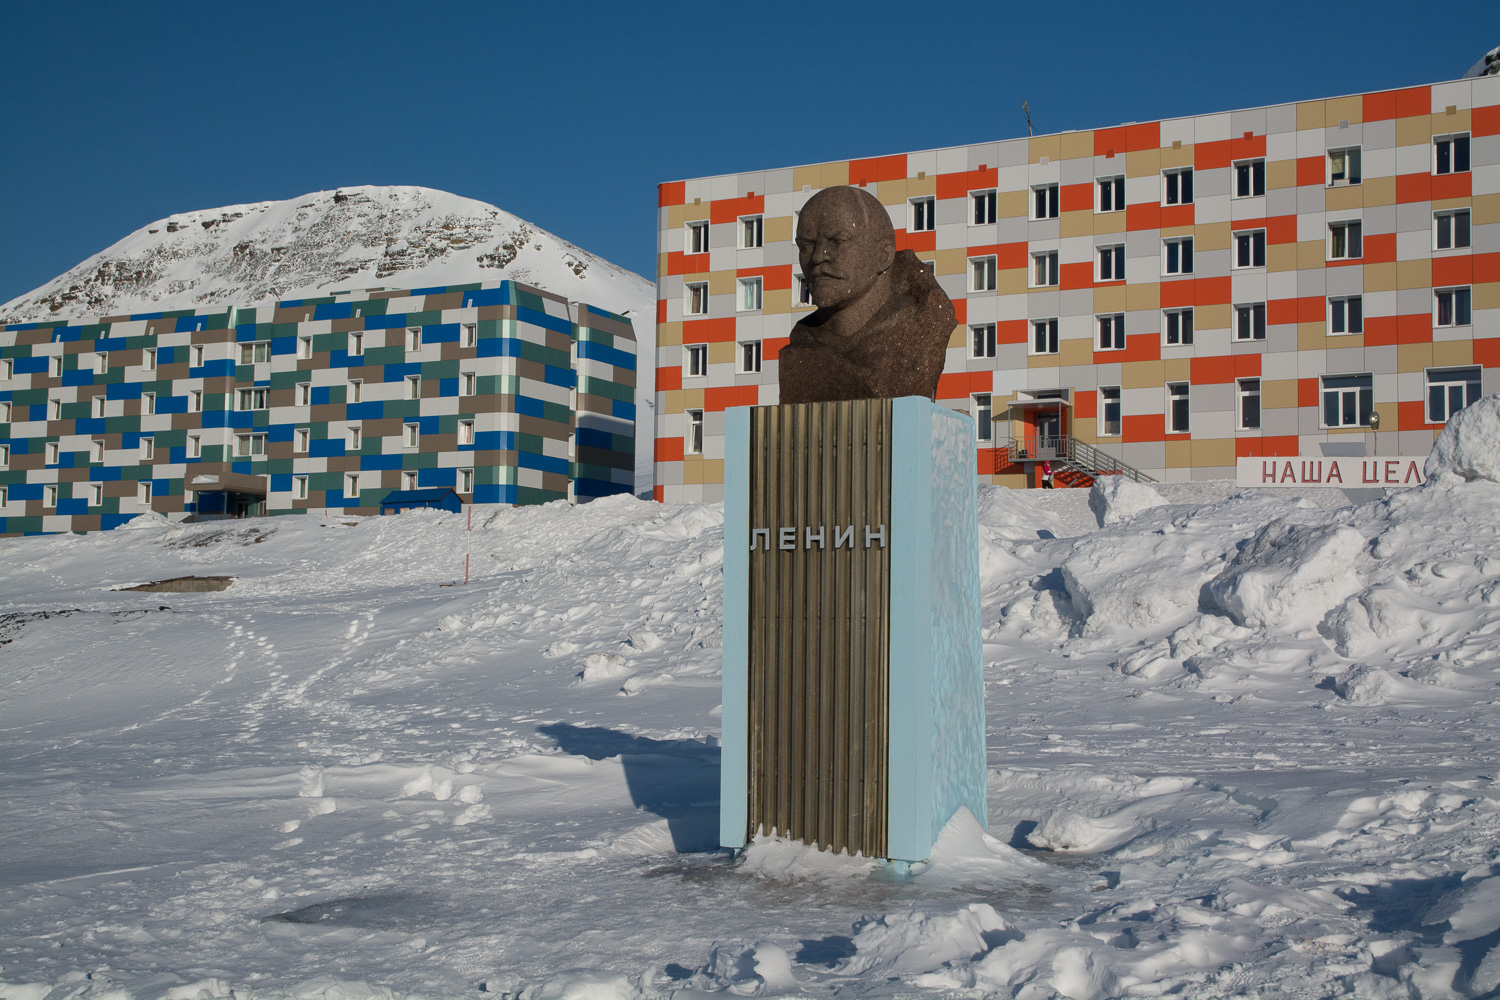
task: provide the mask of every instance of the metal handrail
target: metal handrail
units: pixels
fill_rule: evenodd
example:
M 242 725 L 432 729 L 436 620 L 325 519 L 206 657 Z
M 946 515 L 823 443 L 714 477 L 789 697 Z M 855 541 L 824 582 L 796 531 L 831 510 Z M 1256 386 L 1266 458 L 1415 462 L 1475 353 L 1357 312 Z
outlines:
M 1011 460 L 1029 461 L 1056 460 L 1064 462 L 1091 475 L 1123 475 L 1137 482 L 1157 482 L 1154 478 L 1120 460 L 1106 451 L 1067 435 L 1036 435 L 1028 437 L 1011 438 L 1007 446 L 1008 456 Z

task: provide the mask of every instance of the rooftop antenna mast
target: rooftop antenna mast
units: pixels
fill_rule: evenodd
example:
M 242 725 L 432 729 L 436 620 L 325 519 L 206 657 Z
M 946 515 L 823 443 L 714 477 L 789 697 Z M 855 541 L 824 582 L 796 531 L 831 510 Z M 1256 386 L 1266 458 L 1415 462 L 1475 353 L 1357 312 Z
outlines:
M 1028 137 L 1034 136 L 1032 122 L 1029 110 L 1029 103 L 1023 100 L 1022 106 L 1026 119 L 1028 127 Z

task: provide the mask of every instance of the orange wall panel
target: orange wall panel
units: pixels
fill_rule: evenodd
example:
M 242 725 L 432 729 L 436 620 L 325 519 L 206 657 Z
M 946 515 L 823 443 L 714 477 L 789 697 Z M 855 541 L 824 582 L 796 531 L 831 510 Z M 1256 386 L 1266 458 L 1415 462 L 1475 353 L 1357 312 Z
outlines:
M 1297 242 L 1297 217 L 1293 215 L 1267 217 L 1265 224 L 1268 244 L 1291 244 Z
M 1493 282 L 1500 281 L 1500 251 L 1491 253 L 1477 254 L 1472 256 L 1473 277 L 1475 282 Z
M 739 386 L 709 387 L 704 390 L 704 409 L 708 411 L 721 411 L 729 408 L 758 405 L 759 392 L 757 385 L 743 385 Z
M 1396 178 L 1396 199 L 1398 203 L 1407 203 L 1431 200 L 1431 188 L 1432 176 L 1426 172 L 1422 173 L 1398 174 Z
M 1194 147 L 1194 167 L 1199 170 L 1215 169 L 1229 166 L 1231 161 L 1230 140 L 1197 143 Z
M 1235 367 L 1235 358 L 1231 356 L 1220 356 L 1218 357 L 1195 357 L 1191 359 L 1190 380 L 1193 385 L 1221 384 L 1233 382 L 1236 376 Z
M 1084 419 L 1095 419 L 1097 415 L 1097 392 L 1093 390 L 1079 390 L 1074 397 L 1074 412 L 1075 418 Z
M 1024 344 L 1029 342 L 1029 320 L 1010 320 L 997 323 L 997 343 L 1016 344 Z
M 849 160 L 848 172 L 849 183 L 856 186 L 893 180 L 901 180 L 907 177 L 907 157 L 905 153 L 873 158 Z
M 1165 436 L 1164 414 L 1144 414 L 1136 415 L 1124 414 L 1122 418 L 1122 440 L 1136 442 L 1152 442 L 1164 440 Z
M 1165 206 L 1160 207 L 1160 228 L 1169 228 L 1195 224 L 1195 207 L 1191 205 Z
M 680 366 L 671 366 L 669 367 L 658 367 L 656 371 L 656 391 L 661 392 L 677 390 L 682 388 L 682 370 Z
M 665 183 L 658 185 L 658 203 L 660 207 L 680 205 L 685 203 L 685 181 Z
M 737 277 L 762 277 L 764 290 L 782 290 L 792 288 L 793 272 L 791 265 L 778 265 L 756 268 L 741 268 L 736 271 Z
M 1092 211 L 1094 207 L 1093 183 L 1060 185 L 1060 210 L 1064 212 L 1075 211 Z
M 1431 196 L 1433 200 L 1441 200 L 1470 197 L 1472 193 L 1472 173 L 1468 172 L 1434 176 L 1431 179 Z
M 1266 156 L 1266 138 L 1264 134 L 1256 135 L 1252 133 L 1245 133 L 1240 137 L 1230 139 L 1230 160 L 1238 160 L 1256 158 L 1262 158 Z
M 1388 346 L 1395 345 L 1398 341 L 1397 317 L 1391 316 L 1366 316 L 1364 320 L 1364 342 L 1366 347 Z
M 731 317 L 684 321 L 682 332 L 682 343 L 703 343 L 730 342 L 736 340 L 736 329 L 735 320 Z
M 1434 286 L 1464 285 L 1472 284 L 1474 271 L 1474 258 L 1468 254 L 1459 256 L 1441 257 L 1435 256 L 1432 260 L 1432 282 Z
M 1076 289 L 1093 287 L 1094 266 L 1092 262 L 1062 263 L 1060 269 L 1060 288 L 1065 289 Z
M 1029 244 L 1024 242 L 1001 244 L 995 248 L 998 269 L 1024 269 L 1030 267 Z
M 1395 318 L 1397 322 L 1397 343 L 1402 344 L 1432 343 L 1432 324 L 1433 318 L 1430 313 L 1399 315 Z
M 896 250 L 902 250 L 909 249 L 918 254 L 931 253 L 936 250 L 936 231 L 931 231 L 911 233 L 904 229 L 896 230 Z
M 1097 363 L 1148 361 L 1161 360 L 1161 336 L 1160 332 L 1129 335 L 1126 338 L 1126 349 L 1122 352 L 1095 352 L 1095 359 Z
M 765 338 L 762 343 L 763 360 L 776 360 L 779 356 L 779 351 L 789 343 L 790 337 L 779 337 L 777 338 Z
M 1476 137 L 1500 134 L 1500 106 L 1492 106 L 1475 107 L 1471 112 L 1471 134 Z
M 655 442 L 655 462 L 683 461 L 684 445 L 682 438 L 664 438 L 658 437 Z
M 1500 368 L 1500 338 L 1476 338 L 1473 342 L 1473 356 L 1474 362 L 1488 368 Z
M 714 224 L 733 223 L 741 216 L 764 214 L 764 196 L 752 194 L 741 198 L 719 199 L 712 202 L 710 210 L 710 221 Z
M 1319 381 L 1318 377 L 1299 379 L 1297 397 L 1299 407 L 1317 407 L 1319 403 Z
M 1126 205 L 1126 227 L 1129 232 L 1162 228 L 1162 216 L 1163 208 L 1156 202 Z M 1174 209 L 1188 206 L 1169 206 Z
M 970 191 L 998 187 L 998 168 L 985 167 L 980 169 L 938 175 L 936 185 L 937 197 L 945 199 L 954 198 L 966 198 Z
M 1376 263 L 1394 262 L 1397 258 L 1397 246 L 1396 233 L 1377 233 L 1365 237 L 1363 244 L 1364 257 L 1360 260 L 1352 262 L 1369 264 Z
M 1427 422 L 1425 400 L 1414 400 L 1412 401 L 1398 401 L 1397 406 L 1397 430 L 1412 430 L 1430 426 Z
M 1323 156 L 1297 158 L 1296 177 L 1297 186 L 1323 186 L 1326 180 L 1325 160 Z

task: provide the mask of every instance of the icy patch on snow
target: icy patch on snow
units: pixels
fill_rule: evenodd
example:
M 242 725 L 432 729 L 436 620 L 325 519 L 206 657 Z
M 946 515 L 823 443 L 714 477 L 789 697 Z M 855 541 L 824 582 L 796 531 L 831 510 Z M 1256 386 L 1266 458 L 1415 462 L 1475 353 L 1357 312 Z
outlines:
M 1436 441 L 1424 467 L 1425 476 L 1430 480 L 1444 473 L 1455 474 L 1468 481 L 1479 479 L 1500 483 L 1500 392 L 1473 403 L 1452 416 Z
M 1088 497 L 1088 505 L 1095 515 L 1100 528 L 1126 521 L 1146 510 L 1163 505 L 1167 502 L 1156 490 L 1149 486 L 1121 475 L 1107 475 L 1096 478 Z

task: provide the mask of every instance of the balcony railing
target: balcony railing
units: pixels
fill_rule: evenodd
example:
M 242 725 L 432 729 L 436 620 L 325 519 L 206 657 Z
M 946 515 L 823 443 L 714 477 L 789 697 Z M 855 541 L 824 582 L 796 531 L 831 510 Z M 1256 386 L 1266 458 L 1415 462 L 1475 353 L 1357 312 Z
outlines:
M 1013 462 L 1059 461 L 1095 476 L 1108 475 L 1122 475 L 1138 482 L 1156 482 L 1153 478 L 1099 448 L 1066 435 L 1034 435 L 1011 438 L 1008 447 L 1008 457 Z

